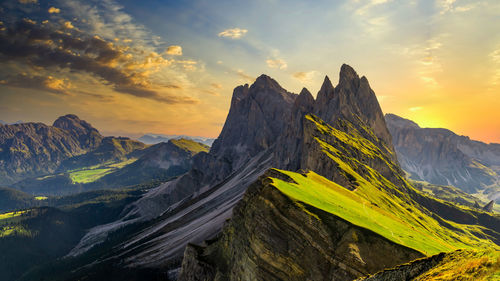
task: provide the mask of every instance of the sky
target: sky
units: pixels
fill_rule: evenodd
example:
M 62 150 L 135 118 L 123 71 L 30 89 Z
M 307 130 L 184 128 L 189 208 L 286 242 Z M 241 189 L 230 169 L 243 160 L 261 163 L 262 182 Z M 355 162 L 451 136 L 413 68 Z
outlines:
M 443 127 L 476 140 L 500 143 L 500 1 L 452 0 L 420 1 L 377 0 L 313 1 L 278 0 L 232 1 L 86 0 L 3 0 L 0 9 L 0 120 L 51 123 L 59 116 L 72 113 L 89 122 L 106 135 L 138 137 L 145 133 L 180 134 L 209 137 L 218 137 L 228 112 L 233 88 L 239 85 L 253 82 L 262 72 L 272 77 L 289 91 L 297 93 L 306 86 L 315 96 L 326 74 L 336 84 L 342 63 L 350 64 L 359 74 L 367 77 L 385 113 L 393 113 L 413 120 L 423 127 Z

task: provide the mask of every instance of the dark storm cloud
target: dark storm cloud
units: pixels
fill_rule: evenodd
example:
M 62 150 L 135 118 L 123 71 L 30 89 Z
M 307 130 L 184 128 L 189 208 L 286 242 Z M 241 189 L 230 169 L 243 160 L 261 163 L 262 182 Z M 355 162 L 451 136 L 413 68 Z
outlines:
M 141 68 L 141 64 L 135 60 L 131 54 L 126 54 L 126 48 L 120 47 L 96 36 L 90 36 L 75 28 L 62 28 L 58 25 L 47 23 L 38 24 L 33 21 L 25 19 L 10 26 L 3 27 L 0 33 L 0 54 L 2 61 L 12 61 L 36 67 L 68 69 L 72 71 L 81 71 L 89 73 L 101 78 L 113 86 L 116 91 L 143 98 L 147 98 L 166 103 L 197 103 L 193 98 L 161 95 L 151 88 L 146 71 Z M 17 86 L 22 86 L 22 82 L 16 81 Z M 24 78 L 31 78 L 25 75 Z

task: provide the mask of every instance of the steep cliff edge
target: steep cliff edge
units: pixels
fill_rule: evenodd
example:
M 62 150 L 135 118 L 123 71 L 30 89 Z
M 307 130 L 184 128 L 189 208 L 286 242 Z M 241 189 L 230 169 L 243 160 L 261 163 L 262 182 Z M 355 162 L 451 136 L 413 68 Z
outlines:
M 209 241 L 206 247 L 191 245 L 187 246 L 179 280 L 310 280 L 352 280 L 358 277 L 420 257 L 422 254 L 409 248 L 395 244 L 383 237 L 371 231 L 353 224 L 343 219 L 309 205 L 305 205 L 288 197 L 273 186 L 272 176 L 291 181 L 286 175 L 275 170 L 271 170 L 248 188 L 246 195 L 235 209 L 230 223 L 216 242 Z
M 270 170 L 248 189 L 243 199 L 235 208 L 231 220 L 216 239 L 199 246 L 190 245 L 186 249 L 179 280 L 351 280 L 419 257 L 463 248 L 495 246 L 488 238 L 496 235 L 498 220 L 494 218 L 493 229 L 487 230 L 476 225 L 472 220 L 470 225 L 459 225 L 450 218 L 444 219 L 415 200 L 425 200 L 438 205 L 443 203 L 422 195 L 406 182 L 396 164 L 391 162 L 389 151 L 383 152 L 374 144 L 362 136 L 360 132 L 344 119 L 344 132 L 327 124 L 316 116 L 308 114 L 303 118 L 303 127 L 308 136 L 303 137 L 307 152 L 302 154 L 309 171 L 301 173 L 279 170 Z M 472 214 L 468 214 L 471 220 L 476 217 Z

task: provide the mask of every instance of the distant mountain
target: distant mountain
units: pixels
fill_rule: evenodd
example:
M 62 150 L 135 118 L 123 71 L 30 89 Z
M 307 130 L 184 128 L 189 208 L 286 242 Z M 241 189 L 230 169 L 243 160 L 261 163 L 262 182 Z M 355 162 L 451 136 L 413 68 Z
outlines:
M 143 153 L 141 151 L 147 147 L 144 143 L 124 137 L 104 137 L 101 141 L 100 145 L 95 149 L 85 154 L 80 155 L 64 160 L 59 167 L 58 171 L 63 171 L 75 169 L 83 167 L 88 167 L 108 162 L 113 162 L 122 161 L 134 156 L 138 156 Z M 134 151 L 135 153 L 131 155 Z
M 162 142 L 167 142 L 172 139 L 189 139 L 194 141 L 200 143 L 210 146 L 211 146 L 215 139 L 213 138 L 208 138 L 196 136 L 176 135 L 171 135 L 155 134 L 149 133 L 144 135 L 137 139 L 140 141 L 147 144 L 156 144 Z
M 65 159 L 83 154 L 98 147 L 103 138 L 96 129 L 74 115 L 67 115 L 57 119 L 52 127 L 41 123 L 26 123 L 11 125 L 0 125 L 0 183 L 4 184 L 10 184 L 27 177 L 31 177 L 54 172 Z
M 51 127 L 41 123 L 26 123 L 11 125 L 0 125 L 0 184 L 15 186 L 31 193 L 44 192 L 57 193 L 60 186 L 72 185 L 72 179 L 63 173 L 68 171 L 125 161 L 131 158 L 137 158 L 141 156 L 141 151 L 148 146 L 141 142 L 122 137 L 104 137 L 89 123 L 80 119 L 75 115 L 70 114 L 58 118 Z
M 23 121 L 19 120 L 15 122 L 9 123 L 2 120 L 0 120 L 0 124 L 5 125 L 11 125 L 24 123 Z
M 191 168 L 193 161 L 193 156 L 200 152 L 208 152 L 209 146 L 185 139 L 170 140 L 166 143 L 161 143 L 147 147 L 140 142 L 126 138 L 119 138 L 105 137 L 98 148 L 88 153 L 70 158 L 64 161 L 56 173 L 39 177 L 25 179 L 14 184 L 12 186 L 27 193 L 39 195 L 66 195 L 95 189 L 128 187 L 134 185 L 152 182 L 162 183 L 185 173 Z
M 497 199 L 500 203 L 500 144 L 489 144 L 472 140 L 468 137 L 458 135 L 447 129 L 435 128 L 421 128 L 414 122 L 392 114 L 387 114 L 385 118 L 390 132 L 391 132 L 398 159 L 403 169 L 410 173 L 413 179 L 426 181 L 430 183 L 441 185 L 452 185 L 470 193 L 480 193 L 484 191 L 492 199 Z
M 112 173 L 106 175 L 92 185 L 97 186 L 116 187 L 133 185 L 155 180 L 159 180 L 166 181 L 189 171 L 192 165 L 192 157 L 201 152 L 208 152 L 210 148 L 209 146 L 199 143 L 189 139 L 171 139 L 167 142 L 162 142 L 146 148 L 142 153 L 143 155 L 136 161 Z

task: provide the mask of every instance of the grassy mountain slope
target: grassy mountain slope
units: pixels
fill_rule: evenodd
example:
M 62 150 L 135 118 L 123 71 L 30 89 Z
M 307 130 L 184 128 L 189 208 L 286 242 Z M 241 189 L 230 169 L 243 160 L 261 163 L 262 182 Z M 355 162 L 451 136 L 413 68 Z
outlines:
M 340 119 L 333 128 L 314 115 L 305 115 L 304 120 L 304 138 L 307 150 L 303 161 L 312 168 L 307 171 L 297 172 L 273 169 L 249 190 L 234 212 L 234 217 L 215 241 L 206 241 L 206 246 L 189 246 L 186 250 L 179 280 L 192 280 L 198 278 L 213 280 L 263 279 L 268 280 L 319 280 L 336 277 L 340 280 L 349 280 L 412 260 L 416 253 L 426 256 L 463 249 L 500 249 L 493 241 L 500 242 L 500 217 L 465 207 L 461 208 L 442 200 L 432 198 L 412 186 L 406 179 L 396 163 L 392 162 L 389 148 L 385 149 L 381 143 L 374 144 L 370 139 L 376 140 L 368 127 Z M 301 240 L 312 248 L 294 243 Z M 288 201 L 280 197 L 277 192 L 288 198 Z M 376 263 L 379 259 L 386 263 Z M 325 264 L 318 267 L 317 262 Z
M 340 217 L 356 225 L 370 230 L 394 242 L 416 250 L 425 254 L 430 255 L 445 251 L 450 251 L 461 248 L 469 248 L 493 246 L 491 241 L 476 237 L 470 232 L 481 231 L 477 226 L 454 225 L 464 230 L 460 235 L 440 225 L 437 221 L 413 206 L 405 204 L 399 198 L 380 191 L 380 189 L 366 180 L 356 190 L 350 191 L 343 187 L 320 176 L 313 172 L 309 172 L 305 175 L 287 171 L 279 171 L 291 178 L 295 183 L 291 183 L 275 178 L 271 178 L 275 187 L 298 203 L 306 204 Z

